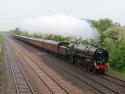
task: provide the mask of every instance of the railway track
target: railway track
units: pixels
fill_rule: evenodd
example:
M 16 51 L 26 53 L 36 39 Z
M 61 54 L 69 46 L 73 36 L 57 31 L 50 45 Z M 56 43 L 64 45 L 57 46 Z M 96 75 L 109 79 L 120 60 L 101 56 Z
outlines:
M 83 80 L 83 78 L 78 77 L 76 73 L 76 76 L 75 74 L 70 72 L 71 71 L 68 71 L 64 68 L 60 67 L 62 66 L 58 66 L 56 67 L 62 68 L 65 72 L 70 74 L 72 76 L 84 83 L 85 83 L 95 89 L 99 92 L 103 94 L 125 94 L 121 92 L 116 90 L 101 83 L 97 81 L 96 82 L 96 78 L 95 80 L 91 79 L 93 77 L 89 77 L 85 75 L 84 76 L 85 78 L 89 80 L 90 81 Z M 91 82 L 91 84 L 87 83 L 90 82 Z M 35 58 L 37 58 L 36 56 Z M 92 85 L 92 83 L 93 83 L 93 84 Z M 97 87 L 96 88 L 96 86 L 97 86 Z
M 106 74 L 102 76 L 103 78 L 113 83 L 125 88 L 125 80 L 120 79 L 111 75 L 107 74 Z
M 54 66 L 57 66 L 55 67 L 60 68 L 71 76 L 75 78 L 83 83 L 84 83 L 93 88 L 102 94 L 122 94 L 120 92 L 114 89 L 112 89 L 102 84 L 97 81 L 96 82 L 96 78 L 95 80 L 91 79 L 92 78 L 85 75 L 84 74 L 84 79 L 83 77 L 79 75 L 79 76 L 73 72 L 70 72 L 72 71 L 65 69 L 67 68 L 62 68 L 62 67 L 54 64 Z M 59 70 L 59 69 L 58 68 L 58 70 Z M 86 79 L 85 80 L 85 78 L 86 78 Z
M 37 94 L 36 90 L 35 92 L 31 85 L 22 68 L 18 62 L 18 60 L 14 58 L 14 56 L 8 49 L 8 47 L 6 47 L 7 50 L 6 51 L 8 60 L 10 67 L 10 68 L 14 82 L 15 88 L 15 92 L 13 93 L 18 94 L 23 94 L 21 93 L 26 94 Z
M 34 64 L 33 60 L 32 62 L 33 56 L 31 60 L 28 55 L 25 54 L 24 56 L 24 54 L 19 56 L 20 51 L 18 50 L 20 49 L 15 49 L 17 50 L 13 49 L 14 52 L 14 50 L 18 53 L 14 54 L 19 57 L 17 58 L 21 58 L 24 62 L 27 62 L 27 65 L 30 66 L 30 67 L 37 75 L 48 89 L 49 90 L 51 94 L 58 94 L 56 93 L 61 94 L 69 94 L 69 92 L 58 83 L 57 82 L 57 81 L 52 78 L 47 72 L 42 69 L 38 68 L 40 67 L 35 64 Z
M 79 80 L 83 83 L 85 83 L 91 87 L 95 89 L 99 92 L 103 94 L 121 94 L 121 93 L 117 91 L 107 87 L 104 85 L 97 82 L 99 81 L 96 81 L 86 76 L 83 76 L 87 78 L 88 79 L 83 79 L 80 77 L 79 77 L 73 73 L 69 71 L 64 68 L 62 68 L 64 71 L 78 80 Z M 87 82 L 91 82 L 91 84 L 89 83 Z M 33 58 L 28 57 L 31 59 Z M 57 66 L 55 67 L 60 67 L 58 66 Z M 39 66 L 39 65 L 38 64 L 38 66 Z M 40 69 L 41 69 L 41 68 L 40 67 Z M 92 81 L 93 81 L 93 82 L 92 83 Z M 97 87 L 96 88 L 96 86 L 97 86 Z
M 35 51 L 29 47 L 25 44 L 26 45 L 22 45 L 26 47 L 26 49 L 23 48 L 18 45 L 20 44 L 17 44 L 12 41 L 8 40 L 9 42 L 7 43 L 11 45 L 11 47 L 12 51 L 12 53 L 16 54 L 14 55 L 16 58 L 20 58 L 20 61 L 25 62 L 27 62 L 27 66 L 31 66 L 30 67 L 35 73 L 48 89 L 51 92 L 49 93 L 56 94 L 58 91 L 59 94 L 63 93 L 61 94 L 67 94 L 72 93 L 69 90 L 62 85 L 55 79 L 54 75 L 53 73 L 53 77 L 50 73 L 49 75 L 50 72 L 47 70 L 46 66 L 42 66 L 45 64 L 42 65 L 41 59 L 38 57 L 41 57 L 41 55 L 37 53 L 35 53 Z M 53 59 L 55 58 L 53 57 L 48 55 L 49 57 L 48 59 L 47 57 L 43 55 L 42 58 L 44 58 L 45 62 L 43 63 L 47 63 L 49 65 L 54 67 L 57 71 L 60 70 L 66 72 L 64 73 L 70 76 L 70 77 L 75 79 L 79 81 L 79 82 L 83 84 L 87 84 L 90 87 L 96 90 L 97 91 L 99 92 L 97 93 L 104 94 L 124 94 L 124 91 L 121 91 L 114 87 L 110 87 L 110 85 L 110 83 L 108 84 L 103 84 L 103 82 L 100 82 L 101 80 L 104 81 L 101 78 L 99 82 L 99 79 L 100 78 L 96 78 L 96 76 L 93 76 L 89 74 L 82 74 L 82 75 L 77 73 L 76 71 L 71 71 L 71 69 L 74 69 L 70 66 L 64 66 L 64 67 L 61 65 L 65 65 L 67 64 L 60 63 L 59 62 L 60 60 Z M 29 49 L 29 51 L 25 50 L 28 49 Z M 59 93 L 59 91 L 60 91 L 62 92 Z M 16 45 L 14 46 L 12 46 L 12 45 Z M 45 81 L 49 80 L 48 81 L 48 82 Z M 57 62 L 58 62 L 58 63 L 54 63 Z M 22 53 L 23 51 L 23 55 Z M 109 79 L 108 81 L 110 81 Z M 117 83 L 119 83 L 118 81 Z M 54 84 L 54 88 L 53 86 Z M 107 85 L 108 85 L 109 85 L 108 87 Z M 44 67 L 46 68 L 43 68 Z
M 28 62 L 28 66 L 30 66 L 33 71 L 34 69 L 34 71 L 44 84 L 52 94 L 56 94 L 56 92 L 60 92 L 60 94 L 62 93 L 63 94 L 68 94 L 70 93 L 66 90 L 58 83 L 46 72 L 42 69 L 39 69 L 39 66 L 38 66 L 31 61 L 30 62 L 29 64 Z M 38 73 L 39 70 L 40 73 Z M 48 83 L 47 81 L 48 79 Z M 30 60 L 31 60 L 31 59 L 30 58 Z M 41 75 L 41 76 L 40 77 L 40 75 Z M 46 81 L 46 79 L 47 79 L 47 80 Z

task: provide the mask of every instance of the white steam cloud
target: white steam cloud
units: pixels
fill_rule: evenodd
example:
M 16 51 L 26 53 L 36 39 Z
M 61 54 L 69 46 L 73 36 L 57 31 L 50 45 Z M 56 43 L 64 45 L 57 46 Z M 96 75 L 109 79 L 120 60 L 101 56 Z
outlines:
M 55 14 L 57 15 L 48 16 L 44 17 L 46 16 L 42 16 L 35 18 L 31 18 L 23 21 L 22 26 L 21 24 L 21 28 L 28 31 L 32 33 L 43 34 L 53 34 L 60 35 L 68 37 L 72 37 L 77 39 L 81 38 L 85 40 L 90 40 L 90 39 L 98 41 L 100 36 L 98 32 L 94 29 L 92 28 L 90 24 L 87 20 L 83 20 L 76 18 L 72 17 L 74 16 L 70 16 L 59 14 Z

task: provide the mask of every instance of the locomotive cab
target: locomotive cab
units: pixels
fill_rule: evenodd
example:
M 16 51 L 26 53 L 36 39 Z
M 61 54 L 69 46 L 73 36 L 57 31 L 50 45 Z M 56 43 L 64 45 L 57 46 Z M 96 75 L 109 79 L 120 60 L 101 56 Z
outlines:
M 59 45 L 59 51 L 58 51 L 60 56 L 58 57 L 65 59 L 67 59 L 68 53 L 68 47 L 69 43 L 67 42 L 60 42 Z

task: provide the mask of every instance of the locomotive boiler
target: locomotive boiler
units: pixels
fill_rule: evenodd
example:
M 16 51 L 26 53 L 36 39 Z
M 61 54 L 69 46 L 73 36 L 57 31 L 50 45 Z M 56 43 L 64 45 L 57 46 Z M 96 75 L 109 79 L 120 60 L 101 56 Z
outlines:
M 108 51 L 105 50 L 101 48 L 97 48 L 89 45 L 74 45 L 70 48 L 69 49 L 69 57 L 71 61 L 72 62 L 78 65 L 82 68 L 83 67 L 90 71 L 94 72 L 103 73 L 105 72 L 105 69 L 109 68 L 108 63 L 108 57 L 109 59 Z

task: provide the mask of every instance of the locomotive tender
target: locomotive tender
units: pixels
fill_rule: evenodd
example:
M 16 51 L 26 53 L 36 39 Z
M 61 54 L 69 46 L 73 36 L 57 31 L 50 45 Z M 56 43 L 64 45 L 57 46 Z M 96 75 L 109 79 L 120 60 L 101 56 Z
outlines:
M 109 68 L 108 61 L 109 56 L 108 55 L 108 51 L 105 50 L 101 48 L 97 48 L 89 45 L 84 45 L 72 44 L 64 42 L 58 42 L 50 40 L 40 39 L 32 38 L 21 36 L 15 35 L 14 37 L 19 40 L 20 40 L 29 44 L 37 47 L 41 49 L 43 49 L 54 54 L 56 54 L 60 57 L 66 58 L 70 62 L 74 64 L 76 64 L 80 66 L 80 68 L 85 68 L 89 71 L 97 73 L 97 72 L 99 73 L 103 73 L 101 74 L 105 73 L 105 70 Z

